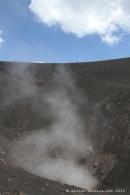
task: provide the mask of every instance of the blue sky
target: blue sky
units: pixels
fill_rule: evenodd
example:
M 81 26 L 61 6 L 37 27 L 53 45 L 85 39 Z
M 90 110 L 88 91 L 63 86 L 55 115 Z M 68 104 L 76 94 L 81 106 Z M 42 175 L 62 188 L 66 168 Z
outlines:
M 105 60 L 109 59 L 126 57 L 130 57 L 130 0 L 111 0 L 107 1 L 103 0 L 81 0 L 32 0 L 12 0 L 14 1 L 6 0 L 1 0 L 0 3 L 0 61 L 19 61 L 28 62 L 41 61 L 46 63 L 67 62 L 74 62 L 78 61 L 80 62 L 101 60 L 101 59 Z

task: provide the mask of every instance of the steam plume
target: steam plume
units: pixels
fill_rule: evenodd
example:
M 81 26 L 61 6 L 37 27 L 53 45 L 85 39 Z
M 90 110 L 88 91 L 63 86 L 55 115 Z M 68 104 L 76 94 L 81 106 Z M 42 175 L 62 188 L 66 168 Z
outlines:
M 18 152 L 12 152 L 11 157 L 16 165 L 21 167 L 25 170 L 36 175 L 53 180 L 68 184 L 73 185 L 87 189 L 93 188 L 96 186 L 97 182 L 96 178 L 93 177 L 87 165 L 87 161 L 89 161 L 90 156 L 93 151 L 92 147 L 85 137 L 85 132 L 86 128 L 84 122 L 79 113 L 80 109 L 84 104 L 87 100 L 83 95 L 81 90 L 77 88 L 74 82 L 73 76 L 69 70 L 63 66 L 59 66 L 55 72 L 53 76 L 53 90 L 47 92 L 39 94 L 41 105 L 46 103 L 47 107 L 47 114 L 52 120 L 51 125 L 46 128 L 44 127 L 36 132 L 31 133 L 24 138 L 21 142 L 20 147 L 21 151 L 24 151 L 24 155 L 22 155 Z M 38 93 L 37 89 L 34 86 L 34 90 L 31 90 L 33 94 Z

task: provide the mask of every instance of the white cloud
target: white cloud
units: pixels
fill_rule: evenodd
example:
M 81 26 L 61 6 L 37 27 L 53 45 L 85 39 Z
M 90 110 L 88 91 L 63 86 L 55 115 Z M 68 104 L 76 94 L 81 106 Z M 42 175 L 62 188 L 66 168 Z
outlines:
M 32 61 L 35 63 L 45 63 L 42 61 Z
M 86 35 L 91 35 L 95 33 L 101 37 L 102 41 L 108 44 L 114 44 L 119 42 L 121 38 L 120 32 L 130 33 L 130 0 L 93 0 L 94 1 L 88 0 L 51 0 L 31 0 L 30 9 L 35 15 L 38 20 L 50 26 L 55 25 L 59 25 L 62 30 L 67 33 L 73 33 L 79 37 L 82 37 Z
M 5 41 L 0 37 L 0 47 L 1 47 L 3 42 Z M 2 33 L 2 31 L 0 31 L 0 36 Z

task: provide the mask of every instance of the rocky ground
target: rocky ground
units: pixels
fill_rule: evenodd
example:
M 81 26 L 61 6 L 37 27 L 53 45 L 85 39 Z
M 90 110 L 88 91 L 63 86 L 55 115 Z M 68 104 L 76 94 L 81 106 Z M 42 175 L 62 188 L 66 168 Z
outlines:
M 130 177 L 130 89 L 130 58 L 123 58 L 125 59 L 111 60 L 98 62 L 84 63 L 58 64 L 44 64 L 9 62 L 0 62 L 0 194 L 18 195 L 53 194 L 111 194 L 130 194 L 130 189 L 129 185 Z M 79 145 L 81 145 L 82 137 L 92 146 L 93 150 L 82 154 L 64 145 L 62 139 L 59 143 L 55 143 L 51 140 L 47 143 L 45 152 L 39 153 L 35 144 L 35 140 L 30 142 L 27 146 L 23 140 L 28 136 L 39 133 L 39 129 L 45 129 L 45 131 L 51 131 L 50 128 L 54 121 L 60 119 L 56 116 L 59 111 L 66 101 L 70 101 L 76 108 L 82 123 L 78 125 L 73 124 L 77 129 Z M 65 184 L 59 179 L 55 180 L 47 179 L 36 174 L 21 163 L 14 163 L 19 159 L 23 159 L 27 162 L 31 162 L 36 166 L 49 159 L 55 160 L 60 159 L 69 159 L 70 157 L 74 159 L 79 167 L 90 170 L 92 176 L 98 179 L 98 182 L 94 188 L 95 192 L 84 192 L 81 188 L 71 185 Z M 53 114 L 49 112 L 48 98 L 58 96 L 59 106 L 53 109 Z M 62 92 L 64 94 L 61 96 L 62 102 L 59 97 Z M 96 192 L 96 189 L 103 191 L 101 192 Z M 67 94 L 67 99 L 64 99 L 65 94 Z M 15 154 L 15 161 L 12 154 Z M 71 112 L 71 104 L 69 110 Z M 45 94 L 48 94 L 47 99 Z M 60 68 L 62 65 L 63 69 Z

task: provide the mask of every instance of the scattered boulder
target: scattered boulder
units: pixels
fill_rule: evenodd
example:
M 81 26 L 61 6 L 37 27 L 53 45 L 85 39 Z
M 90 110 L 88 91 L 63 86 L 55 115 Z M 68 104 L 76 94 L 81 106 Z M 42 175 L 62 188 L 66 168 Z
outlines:
M 39 79 L 35 82 L 39 85 L 40 85 L 45 83 L 44 79 Z
M 96 167 L 98 166 L 98 162 L 94 162 L 93 166 Z
M 1 149 L 0 150 L 0 154 L 5 155 L 5 151 Z

